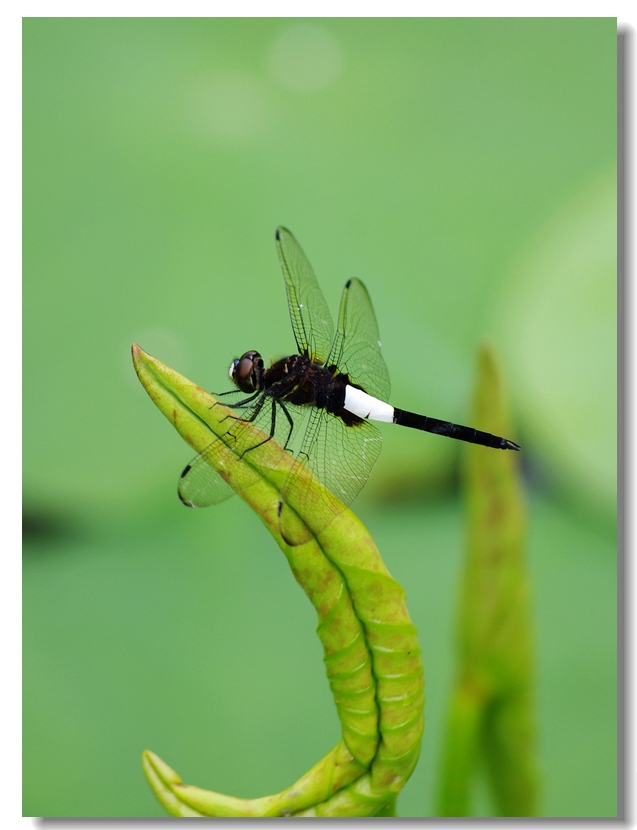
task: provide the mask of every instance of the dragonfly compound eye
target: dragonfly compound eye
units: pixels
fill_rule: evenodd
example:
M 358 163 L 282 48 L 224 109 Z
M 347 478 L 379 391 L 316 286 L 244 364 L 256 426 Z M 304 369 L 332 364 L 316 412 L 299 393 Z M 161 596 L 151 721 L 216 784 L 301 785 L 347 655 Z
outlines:
M 235 359 L 231 365 L 230 370 L 230 377 L 239 389 L 244 392 L 249 393 L 254 391 L 259 388 L 259 375 L 263 365 L 262 359 L 258 352 L 254 351 L 250 351 L 243 354 L 240 359 Z

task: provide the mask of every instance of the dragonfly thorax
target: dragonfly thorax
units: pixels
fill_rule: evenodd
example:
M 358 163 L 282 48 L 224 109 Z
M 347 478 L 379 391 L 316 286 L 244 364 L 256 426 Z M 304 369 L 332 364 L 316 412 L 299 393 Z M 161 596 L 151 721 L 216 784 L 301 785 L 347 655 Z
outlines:
M 335 377 L 331 371 L 319 363 L 315 363 L 308 356 L 296 354 L 279 360 L 263 373 L 263 386 L 267 394 L 280 401 L 302 406 L 309 405 L 332 412 L 341 410 L 344 399 L 344 385 L 339 377 Z

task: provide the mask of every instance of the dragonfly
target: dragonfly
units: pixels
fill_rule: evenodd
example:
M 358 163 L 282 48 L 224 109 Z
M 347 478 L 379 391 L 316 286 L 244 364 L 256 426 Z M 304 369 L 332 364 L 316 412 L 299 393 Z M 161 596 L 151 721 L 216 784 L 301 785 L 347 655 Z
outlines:
M 298 353 L 272 362 L 268 368 L 259 352 L 252 350 L 233 360 L 228 373 L 236 388 L 219 396 L 235 396 L 230 406 L 241 415 L 228 415 L 234 422 L 226 434 L 216 439 L 183 470 L 178 485 L 179 498 L 187 507 L 202 507 L 219 503 L 235 492 L 214 468 L 212 462 L 219 441 L 246 447 L 243 455 L 272 440 L 291 450 L 295 436 L 301 434 L 300 446 L 280 488 L 278 514 L 284 516 L 283 505 L 291 500 L 302 507 L 307 484 L 307 470 L 324 486 L 320 500 L 312 499 L 313 533 L 322 532 L 340 512 L 350 505 L 367 481 L 381 448 L 382 435 L 372 421 L 391 423 L 495 449 L 519 451 L 519 445 L 508 439 L 461 425 L 400 409 L 387 403 L 390 393 L 389 374 L 382 355 L 377 321 L 368 292 L 359 278 L 349 279 L 344 288 L 335 332 L 330 312 L 309 261 L 292 233 L 282 226 L 276 229 L 275 239 L 286 288 L 290 318 Z M 247 426 L 258 426 L 265 438 L 257 440 Z

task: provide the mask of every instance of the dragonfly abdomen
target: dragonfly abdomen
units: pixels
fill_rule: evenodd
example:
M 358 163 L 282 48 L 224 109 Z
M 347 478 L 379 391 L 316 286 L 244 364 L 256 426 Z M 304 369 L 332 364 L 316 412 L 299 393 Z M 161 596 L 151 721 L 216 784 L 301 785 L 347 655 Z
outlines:
M 518 450 L 520 446 L 507 439 L 471 428 L 403 410 L 394 407 L 369 395 L 360 389 L 347 385 L 345 393 L 344 409 L 361 418 L 392 423 L 492 448 Z
M 485 446 L 491 448 L 516 450 L 520 449 L 519 445 L 507 439 L 472 428 L 399 409 L 394 407 L 394 423 L 404 426 L 417 429 L 467 442 Z
M 394 408 L 390 405 L 366 393 L 362 390 L 348 384 L 345 388 L 344 408 L 348 411 L 356 415 L 361 418 L 390 423 L 394 422 Z

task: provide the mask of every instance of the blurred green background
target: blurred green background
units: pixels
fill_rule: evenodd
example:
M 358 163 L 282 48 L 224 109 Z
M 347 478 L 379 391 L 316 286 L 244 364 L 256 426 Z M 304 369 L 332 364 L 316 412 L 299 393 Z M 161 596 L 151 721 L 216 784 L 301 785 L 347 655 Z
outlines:
M 335 316 L 345 279 L 361 276 L 375 303 L 395 405 L 462 423 L 468 418 L 478 343 L 491 339 L 506 369 L 524 461 L 530 516 L 529 560 L 537 631 L 537 698 L 544 815 L 613 816 L 616 810 L 616 322 L 616 19 L 30 19 L 24 20 L 24 814 L 52 816 L 163 816 L 142 775 L 139 753 L 152 748 L 193 784 L 236 795 L 259 796 L 285 788 L 336 743 L 340 733 L 324 673 L 312 609 L 270 537 L 238 498 L 210 510 L 187 511 L 176 498 L 176 479 L 193 454 L 153 406 L 135 377 L 129 352 L 132 341 L 206 388 L 223 392 L 231 359 L 251 347 L 276 358 L 294 350 L 274 241 L 275 225 L 290 226 L 308 255 Z M 387 426 L 383 453 L 356 508 L 374 535 L 391 573 L 404 585 L 423 648 L 427 682 L 426 729 L 421 762 L 398 802 L 401 816 L 428 816 L 434 809 L 441 736 L 454 666 L 453 630 L 465 530 L 458 476 L 461 444 Z M 477 784 L 476 814 L 492 815 L 488 795 Z

